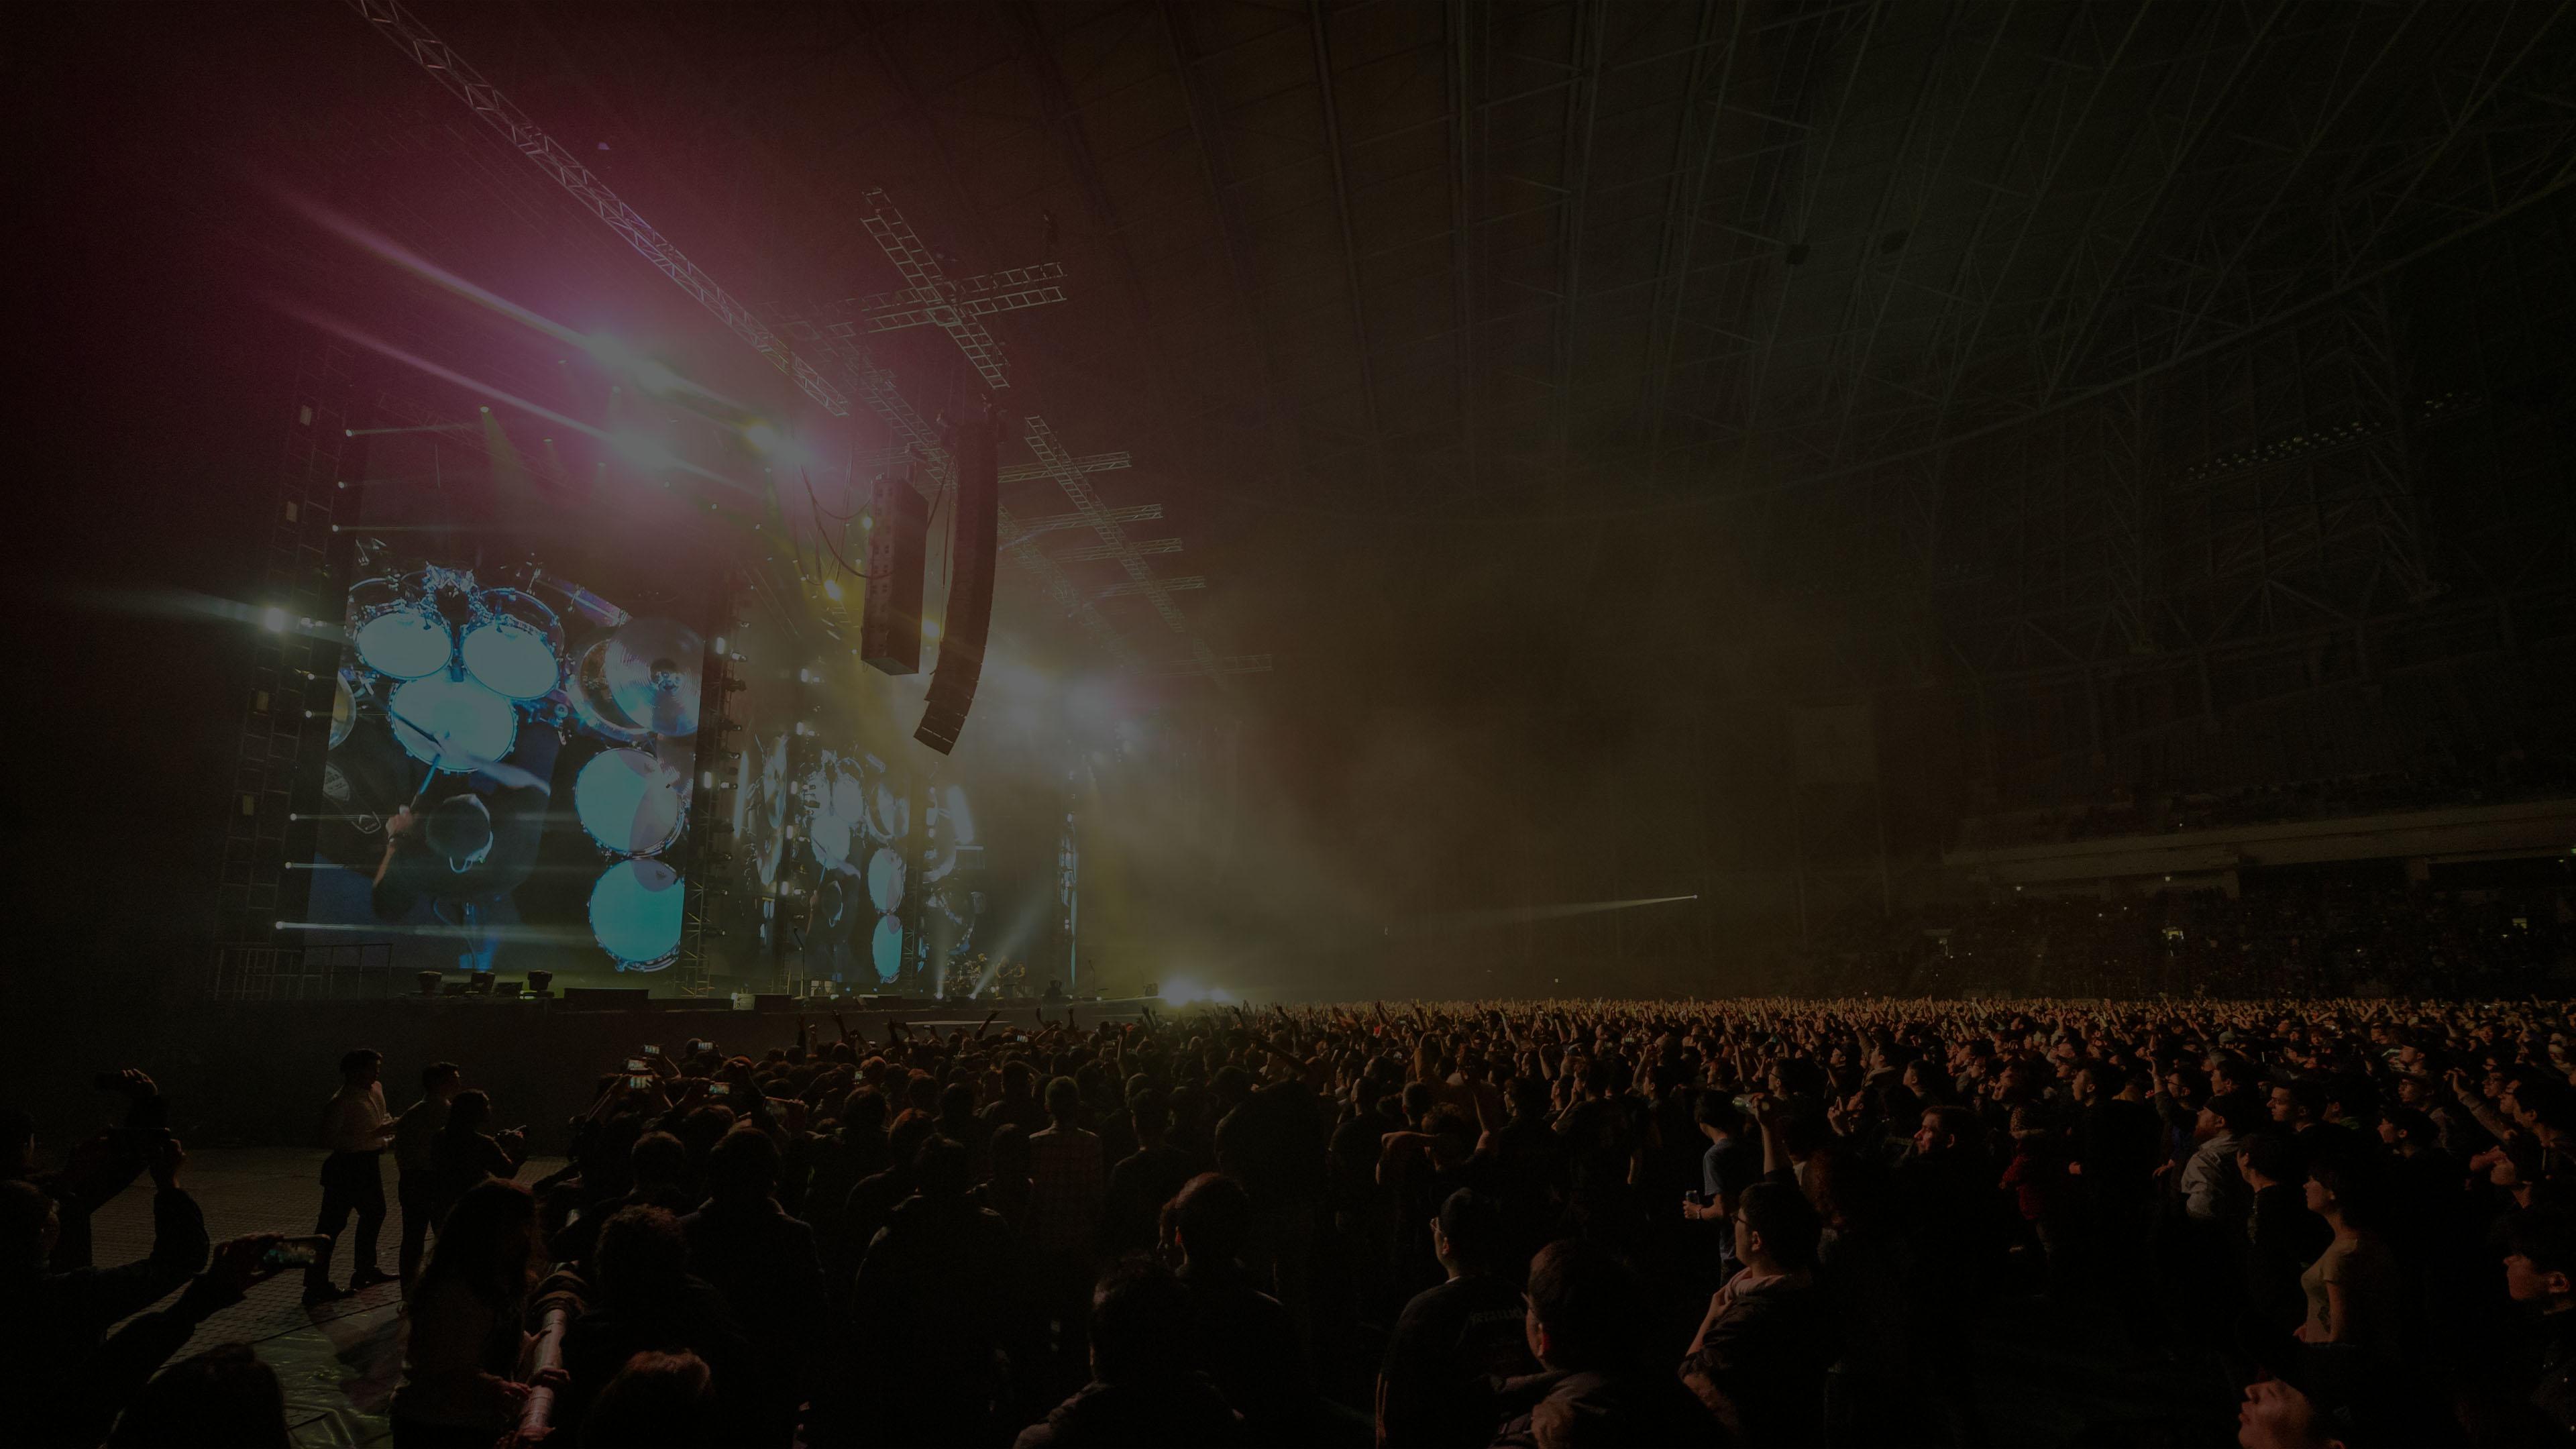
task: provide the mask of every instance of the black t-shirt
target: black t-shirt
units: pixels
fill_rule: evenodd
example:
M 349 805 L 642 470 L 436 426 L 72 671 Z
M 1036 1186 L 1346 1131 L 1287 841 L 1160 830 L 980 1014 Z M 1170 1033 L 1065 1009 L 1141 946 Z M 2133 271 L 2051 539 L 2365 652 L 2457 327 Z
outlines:
M 536 866 L 550 800 L 548 790 L 527 786 L 496 786 L 478 792 L 469 783 L 448 788 L 434 801 L 425 798 L 415 811 L 422 821 L 444 801 L 468 794 L 481 794 L 491 822 L 491 844 L 483 859 L 460 873 L 428 846 L 425 826 L 395 841 L 392 861 L 372 890 L 372 910 L 381 920 L 399 919 L 421 898 L 493 902 L 511 893 L 530 876 Z
M 1219 1123 L 1214 1146 L 1219 1169 L 1240 1180 L 1258 1208 L 1273 1208 L 1307 1200 L 1312 1195 L 1326 1149 L 1327 1134 L 1320 1107 L 1300 1081 L 1286 1081 L 1262 1087 Z
M 1198 1163 L 1187 1151 L 1164 1143 L 1141 1148 L 1119 1161 L 1110 1173 L 1107 1186 L 1103 1230 L 1108 1246 L 1114 1251 L 1150 1248 L 1157 1239 L 1162 1208 L 1198 1170 Z
M 1417 1294 L 1404 1310 L 1391 1335 L 1383 1369 L 1382 1426 L 1385 1449 L 1435 1449 L 1439 1446 L 1482 1446 L 1492 1442 L 1499 1419 L 1492 1387 L 1493 1381 L 1538 1371 L 1525 1342 L 1525 1300 L 1509 1283 L 1488 1273 L 1455 1279 Z

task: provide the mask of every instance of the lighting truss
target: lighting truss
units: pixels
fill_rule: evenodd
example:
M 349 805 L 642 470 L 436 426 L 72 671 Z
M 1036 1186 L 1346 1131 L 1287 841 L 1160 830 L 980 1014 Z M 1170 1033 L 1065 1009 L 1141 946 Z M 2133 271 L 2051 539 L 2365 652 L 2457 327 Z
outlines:
M 760 319 L 693 263 L 564 147 L 539 127 L 396 0 L 348 0 L 352 7 L 436 82 L 463 101 L 483 120 L 683 289 L 835 416 L 847 416 L 849 400 L 831 381 L 789 349 Z
M 801 357 L 621 199 L 396 0 L 348 0 L 353 8 L 436 82 L 456 96 L 670 278 L 697 299 L 834 416 L 849 415 L 850 395 Z M 945 483 L 953 464 L 936 434 L 895 388 L 892 374 L 872 367 L 854 345 L 840 358 L 863 400 Z M 1122 663 L 1133 664 L 1138 656 L 1035 545 L 1004 509 L 1000 521 L 1002 534 L 1015 540 L 1003 550 L 1034 575 L 1058 606 L 1074 617 Z
M 872 210 L 863 223 L 908 284 L 905 288 L 861 297 L 854 302 L 866 330 L 877 333 L 930 324 L 944 329 L 993 390 L 1009 387 L 1000 345 L 978 319 L 997 313 L 1064 301 L 1062 267 L 1053 261 L 950 281 L 937 255 L 923 243 L 883 190 L 872 189 L 865 194 Z

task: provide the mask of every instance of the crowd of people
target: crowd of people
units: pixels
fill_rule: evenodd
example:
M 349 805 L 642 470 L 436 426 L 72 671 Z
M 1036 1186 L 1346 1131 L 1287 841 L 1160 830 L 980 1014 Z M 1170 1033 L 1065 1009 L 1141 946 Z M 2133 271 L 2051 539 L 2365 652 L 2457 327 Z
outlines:
M 403 1223 L 404 1376 L 389 1406 L 396 1445 L 496 1445 L 542 1421 L 565 1444 L 886 1445 L 1962 1445 L 1992 1442 L 1999 1409 L 1975 1350 L 2000 1323 L 2057 1324 L 2105 1363 L 2163 1365 L 2250 1449 L 2406 1443 L 2560 1444 L 2576 1434 L 2576 1032 L 2563 1005 L 2365 1000 L 2108 1002 L 1859 999 L 1501 1003 L 1206 1010 L 1178 1018 L 813 1032 L 753 1053 L 696 1042 L 604 1063 L 560 1169 L 522 1183 L 527 1148 L 457 1065 L 419 1064 L 417 1102 L 389 1112 L 375 1052 L 351 1051 L 325 1109 L 319 1253 L 267 1236 L 211 1245 L 160 1095 L 139 1071 L 105 1080 L 129 1099 L 128 1125 L 49 1163 L 23 1111 L 7 1118 L 3 1435 L 37 1445 L 284 1444 L 275 1374 L 238 1343 L 181 1355 L 198 1325 L 264 1275 L 301 1267 L 316 1303 L 375 1279 L 388 1149 Z M 95 1265 L 87 1222 L 116 1191 L 148 1174 L 158 1238 L 142 1262 Z

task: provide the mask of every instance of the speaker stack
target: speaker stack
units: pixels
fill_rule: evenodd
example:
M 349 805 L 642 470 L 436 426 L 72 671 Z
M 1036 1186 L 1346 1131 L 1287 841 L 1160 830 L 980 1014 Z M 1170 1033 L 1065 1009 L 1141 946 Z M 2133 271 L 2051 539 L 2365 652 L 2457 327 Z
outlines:
M 866 571 L 868 576 L 861 622 L 860 652 L 866 663 L 891 676 L 908 676 L 919 672 L 927 542 L 927 506 L 912 479 L 912 465 L 905 461 L 880 474 L 871 485 Z
M 956 477 L 949 590 L 937 663 L 916 740 L 943 754 L 951 753 L 973 702 L 986 649 L 993 602 L 998 546 L 998 433 L 1001 420 L 988 403 L 971 410 L 963 422 L 955 451 Z

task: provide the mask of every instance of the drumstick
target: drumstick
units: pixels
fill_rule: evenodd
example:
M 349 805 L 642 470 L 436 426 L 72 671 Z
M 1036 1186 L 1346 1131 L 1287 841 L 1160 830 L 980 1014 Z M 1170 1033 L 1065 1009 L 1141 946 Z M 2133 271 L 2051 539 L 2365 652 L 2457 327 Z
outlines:
M 521 768 L 482 758 L 451 748 L 449 737 L 436 734 L 388 707 L 388 717 L 410 729 L 431 745 L 434 755 L 469 763 L 474 768 L 464 773 L 486 773 L 505 786 L 535 788 L 550 794 L 550 787 L 534 773 Z M 433 763 L 412 803 L 417 805 L 440 772 Z

